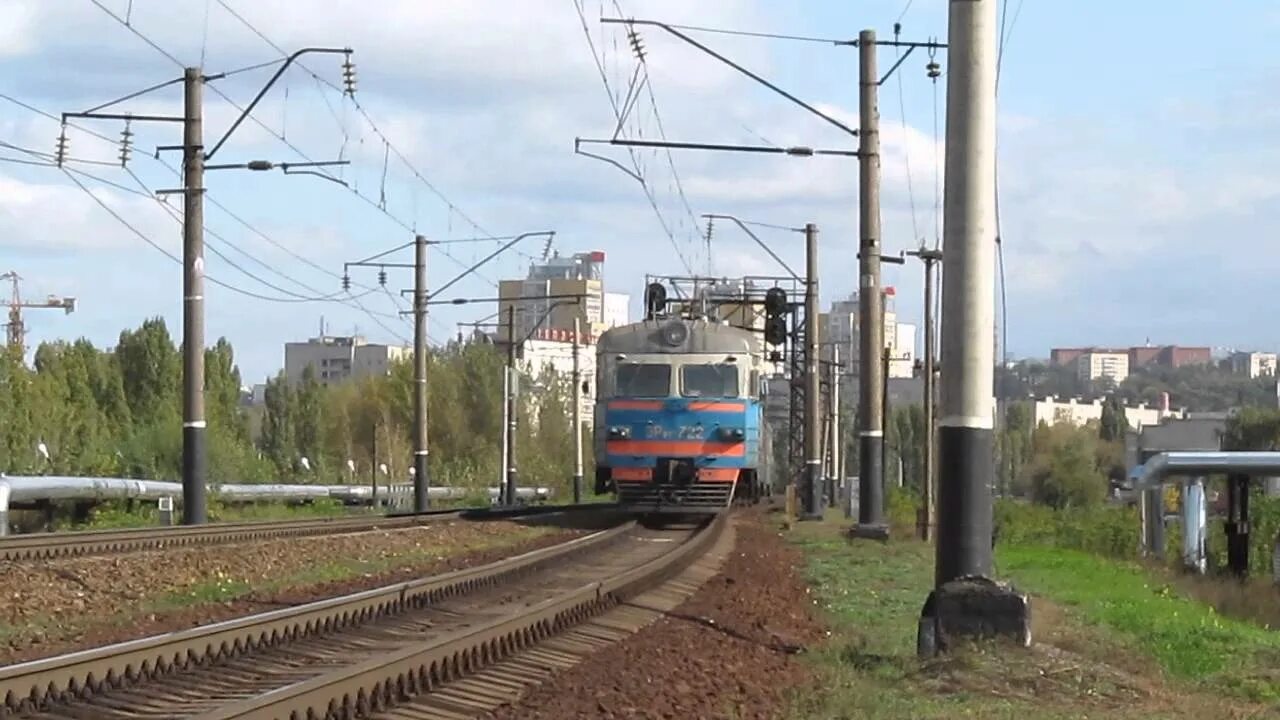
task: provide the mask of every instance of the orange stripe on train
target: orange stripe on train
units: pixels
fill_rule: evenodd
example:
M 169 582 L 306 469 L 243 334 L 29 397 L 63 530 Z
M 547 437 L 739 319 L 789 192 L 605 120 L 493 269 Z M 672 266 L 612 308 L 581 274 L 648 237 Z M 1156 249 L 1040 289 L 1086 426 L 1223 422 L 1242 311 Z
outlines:
M 669 440 L 608 440 L 606 444 L 606 451 L 610 454 L 643 456 L 658 455 L 675 457 L 701 455 L 713 455 L 729 457 L 745 457 L 745 443 L 709 442 L 694 440 L 673 441 Z
M 612 479 L 624 481 L 648 481 L 652 480 L 653 470 L 650 468 L 636 468 L 618 467 L 611 470 Z
M 746 408 L 744 403 L 703 401 L 701 402 L 690 402 L 687 408 L 691 411 L 728 412 L 744 412 Z
M 700 468 L 697 472 L 697 480 L 704 482 L 732 482 L 737 480 L 740 468 Z
M 663 406 L 663 402 L 658 400 L 612 400 L 607 403 L 607 408 L 613 410 L 662 410 Z

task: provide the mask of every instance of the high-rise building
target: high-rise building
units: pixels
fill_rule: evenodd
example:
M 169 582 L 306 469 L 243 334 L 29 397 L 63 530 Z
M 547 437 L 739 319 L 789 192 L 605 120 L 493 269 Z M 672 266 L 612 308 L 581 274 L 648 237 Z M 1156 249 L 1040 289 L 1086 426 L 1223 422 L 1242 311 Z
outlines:
M 824 356 L 830 357 L 830 347 L 839 347 L 841 361 L 846 375 L 857 375 L 859 358 L 859 312 L 856 292 L 847 299 L 833 302 L 830 311 L 825 314 L 824 330 L 822 341 L 825 347 Z M 884 308 L 884 348 L 890 352 L 889 378 L 912 378 L 915 358 L 916 325 L 898 322 L 891 293 L 886 293 Z
M 1277 354 L 1264 352 L 1235 352 L 1230 357 L 1230 361 L 1232 372 L 1238 374 L 1246 375 L 1251 378 L 1256 378 L 1266 376 L 1276 376 Z
M 603 279 L 604 252 L 594 251 L 565 257 L 556 255 L 541 263 L 532 265 L 525 280 L 501 280 L 499 288 L 498 342 L 507 342 L 511 335 L 510 321 L 514 321 L 514 337 L 518 341 L 531 336 L 535 329 L 573 331 L 575 318 L 584 337 L 594 337 L 610 327 L 626 322 L 629 297 L 620 293 L 605 293 Z
M 300 383 L 304 370 L 312 366 L 316 381 L 326 385 L 351 379 L 388 374 L 395 362 L 412 358 L 412 348 L 407 347 L 367 343 L 362 336 L 334 336 L 322 335 L 303 342 L 293 342 L 285 344 L 285 376 L 291 384 Z
M 1076 356 L 1077 372 L 1080 381 L 1087 382 L 1107 378 L 1118 385 L 1128 377 L 1130 370 L 1130 355 L 1125 352 L 1089 351 Z
M 1080 347 L 1051 349 L 1050 358 L 1051 364 L 1059 366 L 1077 365 L 1079 357 L 1087 353 L 1126 354 L 1129 369 L 1133 369 L 1153 366 L 1157 367 L 1174 368 L 1192 365 L 1204 365 L 1212 362 L 1212 356 L 1210 347 L 1159 346 L 1145 345 L 1125 348 Z

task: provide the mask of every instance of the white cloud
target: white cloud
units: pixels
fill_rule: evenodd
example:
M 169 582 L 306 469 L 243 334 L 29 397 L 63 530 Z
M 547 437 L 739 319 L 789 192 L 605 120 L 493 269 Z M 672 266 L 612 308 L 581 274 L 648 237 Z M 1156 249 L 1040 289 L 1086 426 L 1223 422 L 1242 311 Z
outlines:
M 140 241 L 128 230 L 111 221 L 103 222 L 106 216 L 95 200 L 70 184 L 20 180 L 12 176 L 0 175 L 0 248 L 11 251 L 24 250 L 55 251 L 106 251 L 137 247 Z M 162 241 L 176 236 L 177 225 L 163 215 L 150 199 L 126 196 L 119 192 L 99 186 L 92 190 L 95 196 L 114 210 L 134 222 L 147 234 Z M 86 186 L 96 185 L 90 180 L 84 180 Z M 48 169 L 41 172 L 54 173 L 59 171 Z M 174 242 L 168 249 L 177 248 Z
M 613 167 L 572 154 L 574 136 L 609 136 L 613 117 L 572 4 L 563 0 L 478 5 L 467 1 L 229 0 L 232 6 L 287 49 L 308 45 L 349 45 L 356 50 L 361 100 L 382 129 L 430 180 L 478 222 L 496 234 L 555 227 L 560 250 L 606 249 L 610 288 L 637 293 L 642 274 L 682 270 L 639 185 Z M 1000 114 L 1006 268 L 1014 307 L 1043 310 L 1043 327 L 1106 315 L 1097 287 L 1202 243 L 1214 218 L 1229 218 L 1236 233 L 1214 238 L 1238 248 L 1243 234 L 1260 243 L 1258 265 L 1280 261 L 1280 253 L 1262 243 L 1280 186 L 1275 158 L 1224 142 L 1211 152 L 1130 147 L 1110 128 L 1050 113 Z M 813 220 L 821 227 L 824 297 L 853 289 L 857 227 L 857 161 L 852 158 L 781 158 L 678 151 L 675 156 L 693 212 L 725 212 L 790 226 Z M 20 59 L 0 57 L 19 85 L 11 91 L 53 112 L 84 108 L 176 74 L 176 68 L 90 5 L 56 14 L 50 2 L 0 0 L 23 24 Z M 750 94 L 751 82 L 656 30 L 642 31 L 667 134 L 676 140 L 795 144 L 855 148 L 854 140 L 772 97 Z M 341 148 L 353 166 L 336 171 L 388 211 L 435 238 L 471 234 L 471 229 L 393 158 L 383 171 L 384 148 L 340 97 L 296 71 L 267 96 L 255 114 L 317 160 L 333 159 Z M 328 268 L 406 240 L 408 234 L 350 192 L 316 179 L 210 172 L 209 193 L 285 245 Z M 156 255 L 52 171 L 32 171 L 0 180 L 0 248 L 100 248 Z M 922 113 L 906 126 L 882 97 L 882 213 L 886 248 L 914 246 L 913 233 L 932 237 L 935 159 L 944 151 Z M 211 326 L 232 334 L 244 357 L 264 366 L 277 361 L 279 342 L 309 331 L 322 311 L 337 328 L 359 323 L 374 336 L 382 332 L 356 310 L 324 305 L 265 305 L 229 295 L 211 306 Z M 133 5 L 135 26 L 188 63 L 201 54 L 204 0 L 177 0 Z M 766 28 L 771 5 L 743 0 L 631 2 L 623 10 L 640 15 L 706 25 Z M 640 152 L 655 199 L 696 270 L 705 267 L 698 220 L 688 219 L 662 152 Z M 214 2 L 205 64 L 211 72 L 272 58 L 272 50 Z M 335 282 L 206 207 L 210 226 L 277 269 L 323 289 Z M 772 262 L 727 228 L 716 230 L 716 273 L 774 273 Z M 51 151 L 58 124 L 0 103 L 0 138 Z M 587 3 L 588 32 L 609 55 L 606 75 L 620 93 L 635 64 L 623 36 L 598 24 L 599 3 Z M 176 178 L 146 156 L 154 145 L 176 143 L 176 127 L 134 125 L 138 143 L 133 166 L 150 187 L 171 186 Z M 294 159 L 273 136 L 250 122 L 243 126 L 218 160 Z M 103 190 L 114 208 L 154 236 L 176 241 L 176 225 L 148 200 Z M 767 44 L 716 37 L 713 45 L 767 75 L 780 56 Z M 902 316 L 916 316 L 919 267 L 885 270 L 899 288 Z M 207 89 L 206 138 L 220 137 L 238 112 Z M 233 77 L 217 85 L 243 105 L 254 95 L 269 70 Z M 111 160 L 116 147 L 73 131 L 72 154 Z M 127 107 L 166 115 L 179 109 L 177 93 L 166 91 Z M 138 300 L 128 316 L 174 307 L 163 293 Z M 521 273 L 526 261 L 512 256 L 485 270 L 490 278 Z M 211 260 L 211 274 L 260 290 L 254 282 Z M 336 81 L 337 59 L 314 56 L 306 64 Z M 1202 129 L 1208 118 L 1186 114 L 1161 119 Z M 434 282 L 451 276 L 457 267 L 445 260 L 431 267 Z M 644 102 L 637 117 L 647 138 L 657 130 Z M 856 125 L 856 113 L 835 102 L 821 107 Z M 798 243 L 779 250 L 795 268 L 802 266 Z M 483 281 L 460 285 L 460 294 L 486 294 Z M 483 247 L 458 248 L 463 261 L 482 254 Z M 113 138 L 120 123 L 91 124 Z M 597 148 L 598 152 L 626 161 L 620 148 Z M 106 167 L 102 175 L 128 183 L 128 176 Z M 446 324 L 463 316 L 445 308 L 439 315 Z M 128 2 L 112 0 L 109 6 L 123 14 Z M 809 78 L 781 77 L 789 87 Z

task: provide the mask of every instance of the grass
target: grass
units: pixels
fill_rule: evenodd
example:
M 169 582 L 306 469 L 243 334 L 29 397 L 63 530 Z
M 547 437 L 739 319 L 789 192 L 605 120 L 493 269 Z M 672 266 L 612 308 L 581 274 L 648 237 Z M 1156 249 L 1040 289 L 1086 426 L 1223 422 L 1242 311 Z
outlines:
M 1079 551 L 1031 546 L 999 547 L 997 559 L 999 570 L 1033 594 L 1045 595 L 1071 608 L 1089 622 L 1121 634 L 1128 643 L 1155 659 L 1170 676 L 1252 700 L 1280 701 L 1280 672 L 1267 669 L 1280 666 L 1280 635 L 1255 624 L 1219 615 L 1211 606 L 1182 596 L 1157 573 L 1133 562 L 1102 559 Z
M 1072 551 L 1018 548 L 1000 552 L 998 569 L 1031 591 L 1036 645 L 1029 649 L 988 643 L 963 648 L 938 659 L 922 661 L 914 653 L 919 611 L 932 584 L 933 550 L 909 538 L 884 544 L 843 539 L 844 521 L 798 525 L 788 536 L 806 555 L 806 576 L 830 626 L 830 640 L 807 655 L 818 676 L 819 689 L 797 692 L 787 718 L 1047 718 L 1147 718 L 1236 717 L 1264 710 L 1248 700 L 1272 697 L 1259 674 L 1268 663 L 1277 664 L 1271 648 L 1280 647 L 1263 629 L 1224 619 L 1156 587 L 1143 588 L 1142 568 L 1122 562 L 1114 563 Z M 1244 651 L 1248 661 L 1240 667 L 1223 661 L 1229 647 Z M 1216 671 L 1207 681 L 1189 679 L 1203 668 Z M 1220 691 L 1240 700 L 1218 700 Z M 1159 670 L 1168 663 L 1168 678 Z

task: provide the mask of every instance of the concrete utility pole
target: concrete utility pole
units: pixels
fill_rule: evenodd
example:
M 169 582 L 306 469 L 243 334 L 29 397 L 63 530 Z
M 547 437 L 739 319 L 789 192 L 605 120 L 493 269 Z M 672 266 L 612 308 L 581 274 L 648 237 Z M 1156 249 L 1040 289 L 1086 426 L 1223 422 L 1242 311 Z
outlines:
M 831 440 L 831 451 L 830 456 L 832 483 L 830 490 L 829 506 L 834 506 L 842 496 L 843 486 L 842 457 L 841 453 L 843 442 L 841 434 L 840 416 L 841 412 L 840 395 L 840 378 L 841 380 L 839 346 L 835 344 L 832 348 L 830 414 Z
M 994 327 L 996 64 L 996 0 L 949 0 L 950 67 L 947 92 L 942 309 L 942 385 L 940 389 L 938 526 L 935 547 L 935 588 L 924 603 L 917 641 L 918 653 L 928 656 L 947 650 L 959 639 L 977 636 L 1005 637 L 1028 647 L 1031 642 L 1029 598 L 1008 585 L 992 581 L 993 382 L 994 349 L 990 341 Z
M 415 437 L 414 460 L 414 508 L 416 512 L 426 511 L 429 506 L 428 420 L 427 375 L 427 302 L 428 298 L 427 251 L 427 239 L 422 235 L 415 235 L 415 277 L 413 310 L 414 314 L 414 433 Z
M 935 460 L 935 383 L 934 274 L 934 265 L 943 258 L 941 250 L 922 249 L 917 251 L 907 251 L 909 255 L 917 256 L 924 264 L 924 357 L 923 366 L 925 442 L 923 456 L 923 476 L 921 484 L 921 516 L 918 520 L 918 531 L 922 540 L 929 542 L 933 540 L 936 518 L 934 490 Z
M 990 340 L 994 331 L 994 304 L 995 46 L 995 0 L 950 1 L 951 59 L 947 93 L 947 128 L 945 168 L 943 285 L 942 290 L 942 379 L 939 427 L 939 464 L 948 472 L 940 478 L 936 578 L 938 585 L 966 575 L 991 575 L 993 409 L 992 405 L 994 353 Z
M 517 482 L 516 436 L 518 427 L 517 404 L 516 400 L 518 379 L 516 364 L 516 351 L 517 347 L 516 330 L 514 322 L 515 307 L 512 303 L 507 310 L 508 340 L 506 369 L 507 375 L 506 413 L 507 419 L 507 430 L 505 454 L 506 460 L 505 489 L 500 495 L 504 505 L 513 505 L 515 501 Z
M 889 396 L 889 380 L 891 361 L 891 354 L 890 349 L 886 347 L 881 354 L 882 384 L 879 390 L 880 394 L 880 404 L 883 417 L 890 423 L 892 417 Z M 881 435 L 880 443 L 882 460 L 889 458 L 887 439 L 888 432 Z M 881 488 L 886 487 L 888 478 L 887 461 L 882 466 Z M 897 456 L 899 463 L 901 460 L 901 448 L 899 447 Z M 899 485 L 901 485 L 901 477 L 899 473 Z
M 184 214 L 183 219 L 183 265 L 184 269 L 183 296 L 183 381 L 183 524 L 202 524 L 207 521 L 206 482 L 207 469 L 205 404 L 204 399 L 204 254 L 203 219 L 204 161 L 202 103 L 203 77 L 200 68 L 186 68 L 184 74 L 183 163 Z
M 884 432 L 883 408 L 879 399 L 882 383 L 881 354 L 884 348 L 883 305 L 880 277 L 880 154 L 876 33 L 870 29 L 859 33 L 860 83 L 860 143 L 859 156 L 860 174 L 859 323 L 859 425 L 860 471 L 858 536 L 882 537 L 887 535 L 883 504 L 883 465 L 882 444 Z
M 805 414 L 805 467 L 802 506 L 802 519 L 821 519 L 823 515 L 821 457 L 820 385 L 819 332 L 819 292 L 817 246 L 817 226 L 809 222 L 805 227 L 806 255 L 805 312 L 805 335 L 806 353 L 804 410 Z
M 583 480 L 583 447 L 581 417 L 581 404 L 582 386 L 580 363 L 580 341 L 579 336 L 581 325 L 579 317 L 575 316 L 574 321 L 572 344 L 572 424 L 574 436 L 574 443 L 575 459 L 573 481 L 573 503 L 581 503 Z

